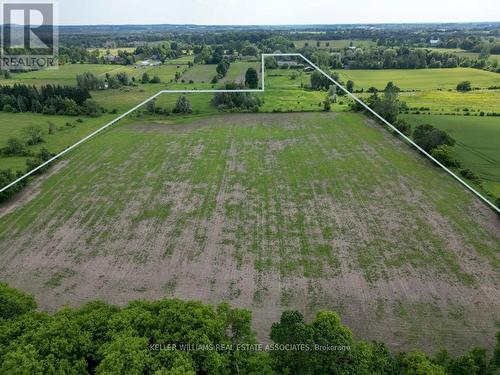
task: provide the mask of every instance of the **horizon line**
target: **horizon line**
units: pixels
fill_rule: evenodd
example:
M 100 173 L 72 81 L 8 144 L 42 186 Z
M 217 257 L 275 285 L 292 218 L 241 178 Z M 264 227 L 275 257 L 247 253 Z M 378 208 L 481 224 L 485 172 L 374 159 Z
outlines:
M 372 26 L 377 25 L 381 26 L 388 25 L 451 25 L 484 24 L 500 24 L 500 19 L 495 21 L 428 21 L 394 22 L 362 22 L 340 23 L 298 23 L 254 24 L 223 24 L 183 23 L 107 23 L 98 23 L 94 24 L 90 23 L 60 24 L 55 24 L 56 27 L 80 27 L 133 26 L 169 26 L 180 27 L 184 26 L 195 27 L 292 27 L 296 26 L 303 27 L 318 27 L 341 26 Z M 22 27 L 26 25 L 18 24 L 4 24 L 7 25 Z M 5 26 L 1 22 L 0 26 Z

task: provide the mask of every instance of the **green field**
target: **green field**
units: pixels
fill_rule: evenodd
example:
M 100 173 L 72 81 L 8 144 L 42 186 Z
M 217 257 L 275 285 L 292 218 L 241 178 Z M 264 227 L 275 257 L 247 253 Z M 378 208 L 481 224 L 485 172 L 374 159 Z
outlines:
M 0 112 L 0 133 L 2 136 L 0 139 L 0 148 L 5 146 L 7 141 L 11 137 L 16 137 L 22 141 L 24 138 L 23 129 L 30 126 L 40 126 L 45 134 L 43 136 L 44 142 L 35 146 L 29 146 L 28 150 L 36 152 L 42 147 L 47 148 L 50 152 L 55 153 L 60 152 L 108 122 L 118 115 L 109 114 L 98 118 L 93 118 L 62 116 L 51 116 L 38 114 L 26 113 L 13 114 Z M 0 169 L 25 170 L 27 157 L 0 157 Z M 56 134 L 48 135 L 48 125 L 49 121 L 53 122 L 57 127 Z M 82 123 L 75 122 L 78 118 L 83 119 Z
M 191 81 L 195 83 L 210 83 L 213 77 L 217 75 L 216 70 L 217 65 L 213 64 L 204 65 L 200 64 L 197 64 L 186 72 L 181 78 L 183 80 L 187 83 Z
M 268 69 L 266 72 L 266 90 L 264 94 L 264 103 L 262 107 L 262 111 L 270 112 L 277 111 L 289 112 L 300 111 L 321 111 L 323 108 L 323 103 L 326 97 L 327 93 L 323 91 L 304 90 L 300 85 L 307 86 L 310 82 L 310 75 L 305 73 L 300 70 L 284 70 L 280 69 L 276 70 Z M 338 111 L 347 109 L 347 100 L 344 100 L 341 105 L 340 103 L 333 106 L 333 110 Z
M 178 72 L 182 74 L 187 68 L 186 66 L 182 66 L 176 67 L 178 66 L 174 64 L 170 65 L 167 64 L 156 67 L 137 68 L 131 75 L 137 78 L 135 79 L 141 79 L 143 74 L 147 72 L 151 79 L 155 76 L 160 77 L 162 83 L 167 83 L 171 81 L 175 78 L 175 73 Z
M 124 71 L 130 74 L 134 71 L 134 67 L 129 66 L 113 65 L 85 64 L 65 64 L 55 69 L 51 69 L 22 73 L 12 73 L 12 79 L 7 80 L 5 79 L 0 79 L 0 84 L 10 84 L 19 83 L 37 85 L 49 84 L 70 85 L 76 85 L 76 76 L 85 72 L 90 72 L 96 75 L 104 76 L 106 73 L 115 74 L 119 72 Z
M 192 64 L 194 61 L 194 55 L 186 55 L 188 56 L 183 56 L 179 58 L 166 61 L 165 64 L 170 65 L 187 65 L 191 62 Z
M 465 50 L 459 49 L 454 49 L 434 48 L 427 48 L 427 49 L 436 51 L 442 53 L 452 53 L 460 57 L 467 57 L 473 60 L 475 60 L 479 59 L 480 53 L 476 52 L 470 52 Z M 492 61 L 496 61 L 500 62 L 500 55 L 489 55 L 488 60 Z
M 143 73 L 146 72 L 152 77 L 157 74 L 163 82 L 169 82 L 174 78 L 177 71 L 182 73 L 187 67 L 187 62 L 192 57 L 170 60 L 166 64 L 156 67 L 135 68 L 135 66 L 112 65 L 96 64 L 68 64 L 62 65 L 56 69 L 52 69 L 21 73 L 13 73 L 11 79 L 0 78 L 0 84 L 13 84 L 18 83 L 34 85 L 56 84 L 57 85 L 76 85 L 76 76 L 85 72 L 89 72 L 102 77 L 107 73 L 114 75 L 121 72 L 126 72 L 130 77 L 141 78 Z
M 254 68 L 258 72 L 259 78 L 259 86 L 262 78 L 261 75 L 261 64 L 258 62 L 235 62 L 231 64 L 226 76 L 220 81 L 225 82 L 235 82 L 245 84 L 245 77 L 246 71 L 250 68 Z
M 486 113 L 491 112 L 500 112 L 500 90 L 476 90 L 466 93 L 462 93 L 454 91 L 431 91 L 405 92 L 401 94 L 400 99 L 407 103 L 408 107 L 416 109 L 423 107 L 428 111 L 435 113 L 445 113 L 454 112 L 466 113 L 466 109 L 477 113 L 482 111 Z
M 386 70 L 343 70 L 338 72 L 343 81 L 353 80 L 355 84 L 355 89 L 367 89 L 373 86 L 382 91 L 388 82 L 392 81 L 399 87 L 404 90 L 426 90 L 449 89 L 456 89 L 457 84 L 462 81 L 471 81 L 473 88 L 487 88 L 493 86 L 500 86 L 500 75 L 496 73 L 470 68 L 442 68 L 444 69 Z
M 259 334 L 265 335 L 282 310 L 299 309 L 308 316 L 323 308 L 338 310 L 357 334 L 367 339 L 382 339 L 395 348 L 419 348 L 432 351 L 444 346 L 453 350 L 491 342 L 488 333 L 494 330 L 498 310 L 487 290 L 494 290 L 498 262 L 494 248 L 500 242 L 498 227 L 492 213 L 454 181 L 362 115 L 347 113 L 329 114 L 252 114 L 217 116 L 172 122 L 132 119 L 98 137 L 68 155 L 63 169 L 51 173 L 17 210 L 0 218 L 0 278 L 15 286 L 34 293 L 43 309 L 99 298 L 120 304 L 136 298 L 155 298 L 163 295 L 167 284 L 172 296 L 211 302 L 230 300 L 234 305 L 253 309 Z M 57 274 L 57 286 L 46 287 Z
M 464 167 L 472 170 L 480 176 L 483 181 L 483 185 L 486 190 L 492 193 L 497 197 L 500 197 L 500 149 L 499 145 L 500 135 L 500 117 L 446 116 L 412 115 L 403 116 L 415 125 L 424 123 L 428 123 L 449 133 L 457 142 L 455 146 L 455 156 L 462 163 Z

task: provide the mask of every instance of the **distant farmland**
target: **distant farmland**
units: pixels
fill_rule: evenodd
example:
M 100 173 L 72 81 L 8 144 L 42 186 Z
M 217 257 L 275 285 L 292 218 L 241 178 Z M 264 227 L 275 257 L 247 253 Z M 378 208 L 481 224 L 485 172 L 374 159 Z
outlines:
M 196 65 L 190 69 L 182 76 L 182 80 L 188 82 L 192 81 L 195 83 L 210 83 L 213 77 L 217 75 L 216 70 L 217 65 L 213 64 L 206 65 Z
M 226 76 L 222 81 L 225 82 L 235 82 L 245 84 L 245 74 L 249 68 L 253 68 L 258 72 L 259 78 L 259 82 L 261 83 L 261 62 L 236 62 L 231 64 L 230 68 Z
M 357 89 L 367 89 L 373 86 L 378 89 L 383 90 L 388 81 L 392 81 L 400 88 L 406 90 L 425 90 L 448 89 L 455 89 L 458 83 L 466 80 L 470 81 L 473 87 L 480 88 L 487 88 L 493 86 L 500 86 L 500 77 L 498 74 L 471 68 L 444 68 L 440 69 L 416 69 L 410 70 L 406 69 L 386 70 L 345 70 L 339 71 L 341 79 L 345 81 L 349 80 L 353 80 Z
M 283 309 L 297 308 L 309 316 L 321 308 L 335 309 L 360 338 L 384 340 L 394 349 L 419 347 L 431 352 L 445 346 L 456 351 L 479 344 L 490 346 L 499 313 L 498 262 L 496 251 L 500 242 L 500 225 L 495 215 L 453 180 L 360 114 L 341 113 L 333 114 L 247 114 L 185 119 L 180 123 L 145 122 L 132 119 L 81 146 L 15 202 L 7 215 L 5 206 L 0 213 L 0 278 L 21 289 L 35 293 L 42 308 L 53 309 L 66 304 L 79 305 L 89 299 L 102 298 L 121 305 L 133 299 L 173 296 L 215 303 L 224 300 L 253 310 L 257 330 L 262 338 Z

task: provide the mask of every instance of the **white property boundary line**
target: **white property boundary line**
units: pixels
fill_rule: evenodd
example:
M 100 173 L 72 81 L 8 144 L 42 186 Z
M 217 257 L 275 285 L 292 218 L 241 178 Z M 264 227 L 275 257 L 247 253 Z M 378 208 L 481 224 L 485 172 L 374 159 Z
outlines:
M 96 130 L 76 143 L 72 145 L 6 186 L 0 189 L 0 193 L 10 188 L 61 157 L 72 150 L 116 123 L 141 107 L 150 101 L 163 94 L 213 93 L 234 92 L 256 93 L 265 91 L 265 57 L 299 57 L 305 61 L 343 91 L 349 96 L 400 136 L 404 140 L 418 150 L 446 172 L 495 211 L 500 214 L 500 209 L 492 203 L 475 189 L 468 184 L 435 158 L 381 116 L 324 71 L 300 53 L 271 53 L 261 55 L 261 73 L 262 77 L 261 82 L 261 89 L 227 90 L 162 90 L 147 99 L 102 127 Z

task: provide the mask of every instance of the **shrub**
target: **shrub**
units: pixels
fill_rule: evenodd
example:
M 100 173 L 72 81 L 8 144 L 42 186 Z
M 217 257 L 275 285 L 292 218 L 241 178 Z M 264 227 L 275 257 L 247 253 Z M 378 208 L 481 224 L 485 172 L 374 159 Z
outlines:
M 432 150 L 431 151 L 431 155 L 440 162 L 444 165 L 448 167 L 459 167 L 460 163 L 453 157 L 453 148 L 450 146 L 444 144 L 439 146 L 438 146 Z
M 413 133 L 413 137 L 416 143 L 426 151 L 429 152 L 438 146 L 443 145 L 453 146 L 456 141 L 445 132 L 441 130 L 435 128 L 429 124 L 423 124 L 418 126 L 417 126 Z
M 23 132 L 27 138 L 27 144 L 30 145 L 36 145 L 42 142 L 43 142 L 43 132 L 41 127 L 39 126 L 30 126 L 23 129 Z
M 465 178 L 471 180 L 475 182 L 479 182 L 480 181 L 480 177 L 473 172 L 472 170 L 468 169 L 463 169 L 460 171 L 460 175 Z
M 222 111 L 252 111 L 256 112 L 261 104 L 260 99 L 251 93 L 239 92 L 216 92 L 212 100 L 212 104 Z M 238 90 L 245 89 L 243 85 L 231 82 L 225 84 L 225 90 Z
M 91 117 L 96 117 L 103 112 L 103 109 L 96 101 L 88 99 L 84 103 L 83 107 L 84 113 Z
M 245 86 L 251 89 L 257 89 L 259 80 L 257 71 L 253 68 L 249 68 L 246 72 L 245 77 Z
M 329 88 L 332 83 L 329 79 L 319 72 L 318 71 L 314 71 L 311 75 L 310 80 L 311 84 L 311 88 L 314 90 L 325 90 Z
M 191 104 L 186 96 L 182 96 L 177 99 L 177 100 L 176 104 L 172 112 L 178 114 L 187 114 L 192 113 L 192 109 Z
M 406 121 L 402 119 L 398 119 L 394 124 L 395 127 L 401 132 L 405 135 L 407 136 L 411 135 L 411 125 Z
M 155 75 L 150 81 L 150 83 L 156 84 L 161 83 L 161 80 L 159 76 Z
M 143 84 L 146 84 L 150 82 L 150 78 L 147 72 L 144 72 L 142 76 L 142 79 L 141 80 Z
M 25 144 L 17 138 L 15 137 L 11 137 L 7 140 L 7 144 L 3 149 L 3 154 L 8 155 L 16 155 L 20 156 L 25 155 L 26 151 L 25 146 Z
M 4 170 L 0 170 L 0 186 L 6 186 L 10 183 L 22 176 L 24 173 L 21 171 L 17 171 L 14 173 L 9 168 Z M 26 179 L 22 180 L 10 188 L 0 193 L 0 202 L 6 201 L 20 190 L 26 185 L 27 181 Z
M 329 97 L 327 97 L 323 103 L 323 109 L 326 113 L 327 112 L 331 111 L 331 101 Z
M 457 91 L 464 92 L 470 91 L 472 90 L 471 83 L 470 81 L 463 81 L 459 83 L 456 88 Z
M 14 108 L 9 104 L 5 104 L 3 107 L 3 112 L 5 112 L 9 113 L 14 112 Z
M 52 135 L 53 133 L 54 135 L 57 129 L 55 123 L 54 123 L 51 121 L 49 121 L 48 124 L 48 134 Z

